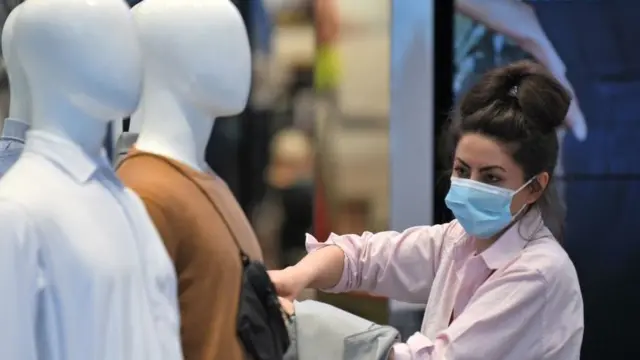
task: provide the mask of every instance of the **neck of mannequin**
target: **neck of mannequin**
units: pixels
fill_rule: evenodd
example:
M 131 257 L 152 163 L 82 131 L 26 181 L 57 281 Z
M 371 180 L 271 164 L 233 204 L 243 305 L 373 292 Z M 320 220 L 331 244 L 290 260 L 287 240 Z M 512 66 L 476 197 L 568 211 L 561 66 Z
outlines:
M 28 94 L 26 84 L 20 81 L 14 76 L 11 75 L 11 71 L 8 72 L 10 87 L 10 96 L 8 117 L 14 120 L 29 124 L 30 120 L 29 112 L 30 110 Z
M 100 156 L 107 130 L 108 120 L 91 117 L 85 112 L 72 105 L 68 100 L 61 96 L 56 96 L 54 92 L 33 91 L 32 94 L 31 128 L 52 134 L 72 142 L 77 145 L 90 156 L 95 157 Z
M 213 117 L 181 100 L 176 94 L 172 93 L 166 85 L 154 83 L 145 79 L 145 87 L 142 100 L 138 109 L 131 119 L 132 123 L 141 124 L 141 131 L 135 147 L 139 150 L 156 154 L 181 162 L 200 171 L 204 171 L 208 168 L 205 159 L 205 153 L 214 123 Z

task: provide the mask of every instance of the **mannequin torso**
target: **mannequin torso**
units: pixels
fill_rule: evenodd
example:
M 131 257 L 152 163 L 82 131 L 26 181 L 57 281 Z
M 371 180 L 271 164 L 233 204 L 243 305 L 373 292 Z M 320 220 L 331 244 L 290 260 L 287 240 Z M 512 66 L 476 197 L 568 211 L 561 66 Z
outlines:
M 31 0 L 22 4 L 14 25 L 14 52 L 24 67 L 32 104 L 32 130 L 28 133 L 23 154 L 0 183 L 0 291 L 4 295 L 0 302 L 0 318 L 12 326 L 5 332 L 0 329 L 0 347 L 4 359 L 66 360 L 108 359 L 173 360 L 183 359 L 179 342 L 175 271 L 141 201 L 118 181 L 106 159 L 102 147 L 109 120 L 125 116 L 132 112 L 139 100 L 141 84 L 141 58 L 129 9 L 119 0 Z
M 5 65 L 10 85 L 10 98 L 9 117 L 4 121 L 0 138 L 0 177 L 15 163 L 22 151 L 28 126 L 30 106 L 29 101 L 29 94 L 25 76 L 19 60 L 16 57 L 13 44 L 13 29 L 15 22 L 20 10 L 20 4 L 8 15 L 3 28 L 2 37 L 2 46 Z
M 145 83 L 140 107 L 132 117 L 132 127 L 140 126 L 140 134 L 134 150 L 120 165 L 117 175 L 142 198 L 173 259 L 179 279 L 183 346 L 185 358 L 196 360 L 216 359 L 239 360 L 245 358 L 237 337 L 236 322 L 242 272 L 238 246 L 254 259 L 261 259 L 261 251 L 250 225 L 237 202 L 223 181 L 209 171 L 204 159 L 205 150 L 216 117 L 234 115 L 242 111 L 248 98 L 251 70 L 248 38 L 241 15 L 229 0 L 144 0 L 133 9 L 145 62 Z

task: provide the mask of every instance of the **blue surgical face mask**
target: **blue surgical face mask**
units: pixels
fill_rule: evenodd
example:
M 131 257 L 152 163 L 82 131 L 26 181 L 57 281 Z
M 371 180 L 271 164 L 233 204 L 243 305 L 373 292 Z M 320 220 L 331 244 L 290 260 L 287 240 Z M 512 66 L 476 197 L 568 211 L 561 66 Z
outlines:
M 447 206 L 468 234 L 483 239 L 489 238 L 507 227 L 520 212 L 525 209 L 525 205 L 513 216 L 510 210 L 512 199 L 516 194 L 530 184 L 533 178 L 516 190 L 507 189 L 468 179 L 453 177 L 451 181 L 451 186 L 445 200 Z

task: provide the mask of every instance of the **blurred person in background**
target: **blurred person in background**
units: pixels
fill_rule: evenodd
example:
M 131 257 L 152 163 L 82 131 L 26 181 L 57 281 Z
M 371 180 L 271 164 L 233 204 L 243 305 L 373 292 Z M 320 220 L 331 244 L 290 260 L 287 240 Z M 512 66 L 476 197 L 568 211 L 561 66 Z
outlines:
M 266 173 L 267 190 L 264 199 L 258 206 L 253 217 L 253 223 L 264 254 L 265 262 L 270 270 L 294 264 L 305 254 L 304 239 L 306 233 L 311 231 L 313 220 L 313 163 L 314 151 L 310 140 L 302 131 L 290 128 L 282 130 L 275 135 L 271 142 L 270 149 L 270 160 Z
M 338 43 L 340 36 L 340 21 L 339 6 L 336 0 L 314 0 L 315 30 L 316 28 L 316 50 L 315 79 L 314 81 L 316 90 L 323 92 L 336 90 L 340 81 L 340 63 L 339 58 Z
M 316 92 L 316 111 L 313 130 L 317 145 L 317 165 L 314 180 L 314 234 L 320 238 L 326 238 L 334 227 L 331 223 L 330 205 L 327 192 L 329 179 L 325 179 L 327 172 L 324 168 L 330 164 L 330 160 L 322 157 L 328 152 L 323 150 L 326 137 L 324 133 L 328 123 L 336 121 L 339 112 L 336 98 L 336 94 L 341 81 L 341 67 L 340 56 L 338 47 L 341 33 L 339 5 L 336 0 L 314 0 L 315 23 L 316 33 L 316 51 L 314 71 L 314 88 Z

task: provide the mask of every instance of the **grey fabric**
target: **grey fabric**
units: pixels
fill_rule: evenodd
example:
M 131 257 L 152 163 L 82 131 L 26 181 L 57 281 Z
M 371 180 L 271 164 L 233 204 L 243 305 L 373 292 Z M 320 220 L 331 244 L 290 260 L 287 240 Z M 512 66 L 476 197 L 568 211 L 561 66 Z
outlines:
M 324 360 L 329 359 L 336 360 L 340 359 L 347 360 L 388 360 L 392 345 L 400 340 L 399 332 L 392 327 L 379 325 L 330 305 L 312 300 L 295 303 L 295 333 L 292 339 L 292 345 L 284 360 Z
M 10 140 L 24 144 L 26 137 L 26 133 L 29 129 L 29 125 L 22 121 L 12 118 L 6 118 L 3 125 L 1 134 L 0 135 L 0 139 L 6 140 Z
M 0 137 L 0 177 L 5 174 L 12 165 L 16 162 L 23 150 L 26 133 L 29 127 L 27 124 L 19 121 L 7 118 L 5 119 Z
M 133 146 L 137 140 L 139 135 L 138 133 L 127 132 L 123 132 L 119 137 L 116 142 L 113 163 L 115 168 L 122 160 Z
M 397 309 L 390 312 L 389 317 L 389 324 L 399 330 L 403 342 L 406 341 L 412 335 L 420 331 L 425 313 L 425 308 L 421 309 Z
M 388 326 L 381 326 L 377 325 L 367 330 L 347 337 L 344 341 L 343 359 L 374 359 L 385 360 L 389 359 L 392 345 L 399 340 L 399 334 L 392 328 Z
M 297 343 L 297 332 L 296 330 L 297 318 L 295 315 L 290 318 L 290 320 L 287 324 L 287 327 L 290 340 L 290 344 L 289 348 L 285 354 L 283 360 L 298 360 Z
M 14 140 L 0 139 L 0 177 L 6 173 L 13 165 L 18 159 L 22 152 L 23 144 Z

